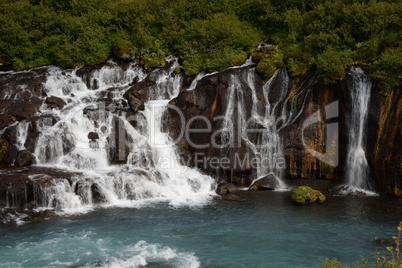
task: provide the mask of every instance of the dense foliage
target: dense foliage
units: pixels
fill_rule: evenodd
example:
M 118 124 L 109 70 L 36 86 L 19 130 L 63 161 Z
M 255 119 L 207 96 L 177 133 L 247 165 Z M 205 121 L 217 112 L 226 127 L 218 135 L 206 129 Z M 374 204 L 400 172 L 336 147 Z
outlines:
M 352 63 L 369 64 L 372 68 L 372 76 L 380 81 L 381 88 L 386 91 L 398 84 L 402 76 L 402 1 L 394 0 L 249 0 L 111 0 L 0 0 L 0 59 L 3 65 L 8 65 L 15 69 L 20 69 L 52 63 L 64 67 L 98 63 L 113 55 L 131 54 L 141 60 L 142 64 L 148 68 L 163 64 L 165 55 L 174 54 L 180 57 L 187 74 L 194 74 L 202 70 L 212 71 L 243 62 L 250 52 L 262 40 L 274 43 L 293 76 L 303 75 L 313 67 L 324 82 L 329 83 L 342 77 L 345 66 Z M 272 72 L 272 65 L 263 60 L 259 69 Z

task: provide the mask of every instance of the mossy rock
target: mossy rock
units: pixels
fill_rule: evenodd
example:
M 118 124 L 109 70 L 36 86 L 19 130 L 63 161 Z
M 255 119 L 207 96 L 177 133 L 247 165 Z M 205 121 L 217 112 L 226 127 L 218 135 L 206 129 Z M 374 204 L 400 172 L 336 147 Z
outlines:
M 294 202 L 303 204 L 308 203 L 312 203 L 316 202 L 323 203 L 326 199 L 326 198 L 320 191 L 316 190 L 313 189 L 307 186 L 301 186 L 292 191 L 291 197 Z

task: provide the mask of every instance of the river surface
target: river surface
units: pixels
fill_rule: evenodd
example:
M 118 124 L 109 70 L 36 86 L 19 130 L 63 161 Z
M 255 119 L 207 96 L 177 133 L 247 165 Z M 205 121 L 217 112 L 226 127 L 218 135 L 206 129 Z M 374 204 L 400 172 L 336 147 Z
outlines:
M 374 252 L 384 250 L 386 246 L 376 244 L 374 240 L 380 238 L 390 238 L 396 234 L 396 227 L 402 219 L 402 200 L 380 197 L 359 198 L 355 197 L 329 197 L 325 204 L 299 205 L 293 204 L 289 197 L 289 192 L 243 192 L 244 199 L 240 201 L 229 201 L 216 198 L 209 204 L 201 207 L 173 207 L 163 202 L 139 208 L 96 208 L 91 212 L 80 215 L 63 216 L 19 226 L 13 225 L 0 225 L 0 267 L 144 267 L 215 267 L 319 267 L 325 257 L 336 258 L 345 264 L 351 264 L 362 256 L 371 259 Z

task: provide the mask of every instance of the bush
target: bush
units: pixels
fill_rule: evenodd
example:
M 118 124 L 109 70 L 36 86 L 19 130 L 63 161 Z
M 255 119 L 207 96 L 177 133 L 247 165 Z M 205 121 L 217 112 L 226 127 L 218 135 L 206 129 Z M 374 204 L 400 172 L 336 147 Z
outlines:
M 346 66 L 351 64 L 351 51 L 338 51 L 332 47 L 328 47 L 322 54 L 318 55 L 317 60 L 317 64 L 316 62 L 318 72 L 318 76 L 325 84 L 334 83 L 338 80 L 344 78 Z
M 402 78 L 402 48 L 390 48 L 381 54 L 380 59 L 374 62 L 372 71 L 371 76 L 379 81 L 380 90 L 385 96 L 390 92 L 392 88 L 398 86 Z

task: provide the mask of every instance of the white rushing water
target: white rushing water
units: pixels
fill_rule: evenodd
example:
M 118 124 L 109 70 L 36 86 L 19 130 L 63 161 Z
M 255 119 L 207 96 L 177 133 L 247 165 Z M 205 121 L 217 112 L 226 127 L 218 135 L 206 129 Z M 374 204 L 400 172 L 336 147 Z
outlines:
M 133 65 L 128 66 L 125 70 L 113 63 L 93 72 L 89 77 L 78 77 L 77 70 L 67 71 L 54 67 L 50 68 L 45 88 L 49 96 L 55 96 L 63 99 L 68 104 L 60 110 L 52 109 L 45 104 L 41 109 L 42 114 L 51 115 L 59 119 L 54 125 L 45 118 L 36 122 L 40 134 L 36 142 L 35 152 L 39 165 L 66 169 L 78 173 L 70 178 L 53 180 L 52 184 L 39 190 L 42 208 L 54 208 L 61 213 L 69 213 L 84 212 L 91 209 L 99 203 L 104 206 L 140 206 L 157 201 L 167 202 L 174 206 L 187 205 L 191 206 L 206 204 L 214 195 L 215 183 L 213 179 L 181 164 L 175 151 L 175 147 L 166 132 L 162 132 L 166 107 L 170 99 L 176 97 L 180 91 L 182 76 L 172 74 L 178 60 L 169 58 L 172 63 L 171 68 L 159 74 L 150 94 L 150 100 L 145 103 L 145 110 L 133 116 L 128 116 L 123 100 L 123 94 L 135 78 L 140 81 L 147 77 L 143 70 Z M 24 140 L 26 125 L 21 125 L 20 141 Z M 110 158 L 116 148 L 120 148 L 114 160 Z M 134 118 L 136 122 L 135 127 L 130 123 Z M 118 164 L 111 163 L 118 160 Z
M 360 68 L 356 67 L 352 67 L 351 72 L 353 79 L 353 86 L 350 93 L 351 95 L 351 110 L 349 128 L 349 145 L 346 165 L 347 187 L 350 192 L 359 191 L 370 190 L 371 188 L 369 181 L 370 179 L 370 175 L 369 168 L 364 149 L 364 146 L 366 142 L 366 135 L 365 137 L 367 119 L 370 97 L 370 92 L 372 87 L 372 83 L 368 75 Z
M 283 153 L 282 144 L 275 125 L 275 117 L 272 113 L 267 97 L 265 101 L 267 105 L 265 111 L 258 111 L 258 107 L 263 103 L 258 100 L 255 84 L 255 69 L 251 68 L 243 73 L 244 77 L 239 77 L 236 75 L 232 75 L 228 88 L 229 92 L 228 100 L 228 104 L 226 108 L 222 129 L 226 130 L 223 134 L 222 143 L 226 143 L 235 142 L 235 134 L 240 135 L 241 139 L 252 152 L 256 162 L 254 179 L 249 186 L 251 186 L 256 182 L 268 176 L 274 180 L 273 185 L 276 190 L 284 190 L 288 188 L 283 181 L 284 158 Z M 251 107 L 246 107 L 245 94 L 240 80 L 245 81 L 251 93 L 252 104 L 250 118 L 247 118 L 247 112 Z M 250 140 L 249 136 L 250 130 L 248 125 L 251 121 L 258 125 L 258 130 L 253 130 L 250 132 L 258 131 L 259 135 L 258 140 Z M 236 128 L 232 127 L 237 124 L 239 133 L 235 133 Z M 269 87 L 264 86 L 264 91 L 269 90 Z

